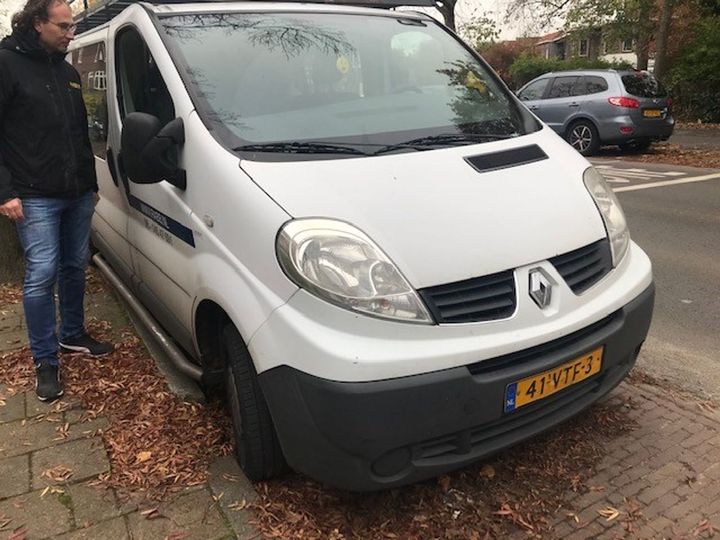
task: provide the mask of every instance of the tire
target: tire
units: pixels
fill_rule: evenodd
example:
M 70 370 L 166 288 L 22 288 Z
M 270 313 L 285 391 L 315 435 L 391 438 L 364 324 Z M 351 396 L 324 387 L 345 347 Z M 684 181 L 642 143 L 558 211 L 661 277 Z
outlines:
M 265 480 L 276 476 L 285 471 L 287 467 L 267 405 L 257 380 L 257 376 L 252 360 L 243 340 L 233 325 L 227 325 L 223 331 L 223 347 L 226 364 L 226 387 L 227 403 L 231 414 L 235 444 L 235 453 L 237 461 L 247 477 L 253 481 Z
M 566 133 L 566 141 L 578 151 L 582 156 L 589 156 L 597 152 L 600 145 L 599 135 L 593 123 L 587 120 L 578 120 L 570 125 Z
M 652 144 L 652 140 L 641 140 L 639 141 L 635 141 L 628 143 L 623 143 L 618 145 L 620 149 L 623 153 L 642 153 L 648 150 Z

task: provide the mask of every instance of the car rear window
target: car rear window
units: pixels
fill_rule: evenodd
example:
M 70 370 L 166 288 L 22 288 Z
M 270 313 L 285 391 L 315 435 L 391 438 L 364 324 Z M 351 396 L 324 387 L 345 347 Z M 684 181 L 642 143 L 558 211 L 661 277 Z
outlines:
M 629 94 L 640 97 L 647 97 L 651 98 L 658 97 L 664 97 L 667 95 L 666 91 L 659 81 L 652 75 L 648 73 L 638 73 L 636 74 L 628 74 L 621 77 L 624 87 Z

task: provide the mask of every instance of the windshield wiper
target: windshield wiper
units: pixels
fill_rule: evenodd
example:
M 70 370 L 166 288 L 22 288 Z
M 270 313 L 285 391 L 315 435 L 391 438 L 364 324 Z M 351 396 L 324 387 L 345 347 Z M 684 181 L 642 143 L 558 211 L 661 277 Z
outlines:
M 297 153 L 303 153 L 312 154 L 316 153 L 333 154 L 369 155 L 367 153 L 351 146 L 345 146 L 338 144 L 292 141 L 294 142 L 282 142 L 264 143 L 243 145 L 233 148 L 234 151 L 255 152 Z
M 451 133 L 446 134 L 434 135 L 419 138 L 395 144 L 384 146 L 372 154 L 376 155 L 400 149 L 414 149 L 419 151 L 431 149 L 436 146 L 453 146 L 464 145 L 469 143 L 484 142 L 513 138 L 518 136 L 518 133 L 506 134 L 499 134 Z

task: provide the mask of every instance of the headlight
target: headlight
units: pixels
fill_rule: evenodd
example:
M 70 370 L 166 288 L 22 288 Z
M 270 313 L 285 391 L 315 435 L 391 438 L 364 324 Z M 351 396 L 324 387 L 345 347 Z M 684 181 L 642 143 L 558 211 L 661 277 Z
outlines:
M 409 322 L 432 323 L 432 319 L 416 293 L 395 266 L 376 244 L 363 233 L 349 224 L 327 219 L 305 219 L 288 222 L 279 232 L 276 249 L 279 261 L 286 274 L 298 285 L 319 297 L 344 308 L 379 317 Z
M 601 174 L 594 167 L 590 167 L 584 171 L 583 180 L 601 214 L 610 242 L 613 262 L 613 266 L 617 266 L 627 251 L 630 237 L 625 217 L 618 199 Z

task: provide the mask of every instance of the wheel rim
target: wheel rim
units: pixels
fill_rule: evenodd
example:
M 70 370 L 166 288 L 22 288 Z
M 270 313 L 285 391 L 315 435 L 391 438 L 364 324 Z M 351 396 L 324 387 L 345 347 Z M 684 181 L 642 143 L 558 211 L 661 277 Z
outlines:
M 593 138 L 592 132 L 588 126 L 584 125 L 578 125 L 571 131 L 571 145 L 581 152 L 585 151 L 591 146 Z
M 229 370 L 228 391 L 228 397 L 230 404 L 231 415 L 236 434 L 236 452 L 242 467 L 245 463 L 245 457 L 244 445 L 242 444 L 243 434 L 242 416 L 240 411 L 239 396 L 235 379 L 232 369 Z

